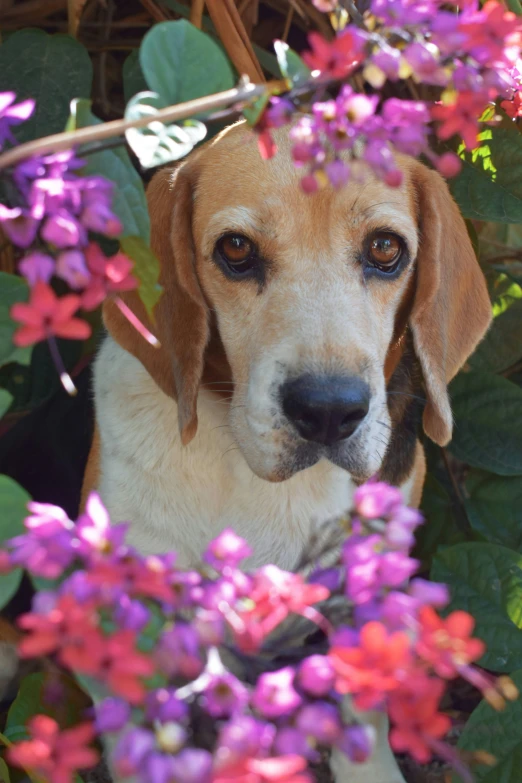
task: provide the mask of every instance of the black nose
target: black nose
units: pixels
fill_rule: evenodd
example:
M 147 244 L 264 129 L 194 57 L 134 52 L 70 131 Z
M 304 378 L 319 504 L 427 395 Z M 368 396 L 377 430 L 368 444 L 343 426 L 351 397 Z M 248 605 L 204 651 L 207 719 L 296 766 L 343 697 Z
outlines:
M 304 375 L 285 383 L 281 386 L 282 406 L 284 413 L 304 439 L 328 445 L 350 437 L 368 413 L 370 401 L 370 389 L 364 381 L 356 377 L 351 378 L 324 376 Z

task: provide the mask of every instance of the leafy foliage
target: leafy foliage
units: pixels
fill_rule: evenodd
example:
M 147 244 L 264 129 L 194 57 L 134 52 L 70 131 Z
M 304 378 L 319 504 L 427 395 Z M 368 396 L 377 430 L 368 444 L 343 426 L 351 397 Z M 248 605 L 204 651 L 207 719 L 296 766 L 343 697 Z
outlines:
M 90 58 L 85 48 L 68 35 L 50 35 L 38 29 L 26 29 L 13 33 L 0 48 L 0 72 L 2 76 L 2 89 L 14 91 L 20 99 L 31 98 L 36 100 L 36 108 L 32 118 L 17 128 L 16 135 L 21 142 L 62 131 L 66 123 L 71 99 L 90 95 L 93 69 Z
M 26 508 L 29 496 L 18 484 L 6 476 L 0 475 L 0 506 L 2 513 L 0 517 L 0 545 L 5 541 L 23 532 L 24 528 L 23 521 L 27 513 Z M 4 607 L 16 592 L 21 581 L 22 572 L 19 568 L 0 577 L 0 609 Z

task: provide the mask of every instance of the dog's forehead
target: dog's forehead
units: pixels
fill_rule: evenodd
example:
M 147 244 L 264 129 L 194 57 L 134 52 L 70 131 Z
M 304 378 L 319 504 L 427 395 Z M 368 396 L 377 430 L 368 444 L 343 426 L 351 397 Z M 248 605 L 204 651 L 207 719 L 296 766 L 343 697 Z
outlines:
M 312 195 L 304 193 L 299 182 L 305 172 L 294 165 L 291 155 L 291 145 L 286 128 L 274 132 L 278 152 L 271 160 L 262 160 L 255 135 L 242 124 L 229 129 L 201 151 L 196 199 L 202 220 L 206 223 L 218 214 L 226 220 L 227 212 L 240 219 L 241 210 L 245 218 L 273 224 L 290 219 L 300 225 L 307 224 L 331 226 L 335 223 L 356 228 L 361 224 L 394 228 L 408 234 L 414 233 L 416 222 L 416 202 L 409 162 L 405 157 L 399 163 L 404 175 L 403 185 L 397 189 L 389 187 L 379 180 L 366 168 L 361 168 L 346 186 L 338 190 L 328 187 Z

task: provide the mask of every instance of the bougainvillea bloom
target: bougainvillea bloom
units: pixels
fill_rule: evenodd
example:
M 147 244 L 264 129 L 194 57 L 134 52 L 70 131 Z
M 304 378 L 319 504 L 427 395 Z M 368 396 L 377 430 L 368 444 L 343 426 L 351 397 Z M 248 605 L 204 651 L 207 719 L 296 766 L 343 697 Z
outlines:
M 447 678 L 455 677 L 462 668 L 479 659 L 485 653 L 485 645 L 481 640 L 471 637 L 475 624 L 474 618 L 468 613 L 464 611 L 454 611 L 446 619 L 442 619 L 431 606 L 425 606 L 419 612 L 420 636 L 416 644 L 417 653 L 425 660 L 429 662 L 440 676 Z
M 328 655 L 337 674 L 336 687 L 340 693 L 350 693 L 354 695 L 354 702 L 359 709 L 369 709 L 379 704 L 387 693 L 397 688 L 405 674 L 411 661 L 411 647 L 408 635 L 402 632 L 388 633 L 383 624 L 378 622 L 369 622 L 361 630 L 358 645 L 353 647 L 332 647 Z
M 56 721 L 45 715 L 37 715 L 28 721 L 28 728 L 31 739 L 19 743 L 9 748 L 7 752 L 8 759 L 11 764 L 31 770 L 55 783 L 72 783 L 77 771 L 94 766 L 98 760 L 100 754 L 94 749 L 87 746 L 94 739 L 94 730 L 92 724 L 84 723 L 73 728 L 61 731 Z
M 77 318 L 73 317 L 80 305 L 80 298 L 72 293 L 59 298 L 55 294 L 49 285 L 41 281 L 37 281 L 31 291 L 29 303 L 18 302 L 11 307 L 10 314 L 13 320 L 21 324 L 13 336 L 13 341 L 16 346 L 24 347 L 54 336 L 71 339 L 87 339 L 91 333 L 91 328 L 88 323 Z

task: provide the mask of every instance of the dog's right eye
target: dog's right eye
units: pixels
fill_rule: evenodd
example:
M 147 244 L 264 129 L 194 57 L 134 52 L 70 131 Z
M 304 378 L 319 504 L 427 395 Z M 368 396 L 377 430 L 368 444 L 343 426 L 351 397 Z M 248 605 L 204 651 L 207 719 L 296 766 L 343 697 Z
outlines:
M 231 233 L 224 236 L 219 240 L 216 246 L 217 251 L 221 259 L 232 272 L 239 275 L 244 274 L 252 270 L 256 266 L 258 257 L 257 253 L 257 249 L 253 242 L 246 237 L 240 234 Z

